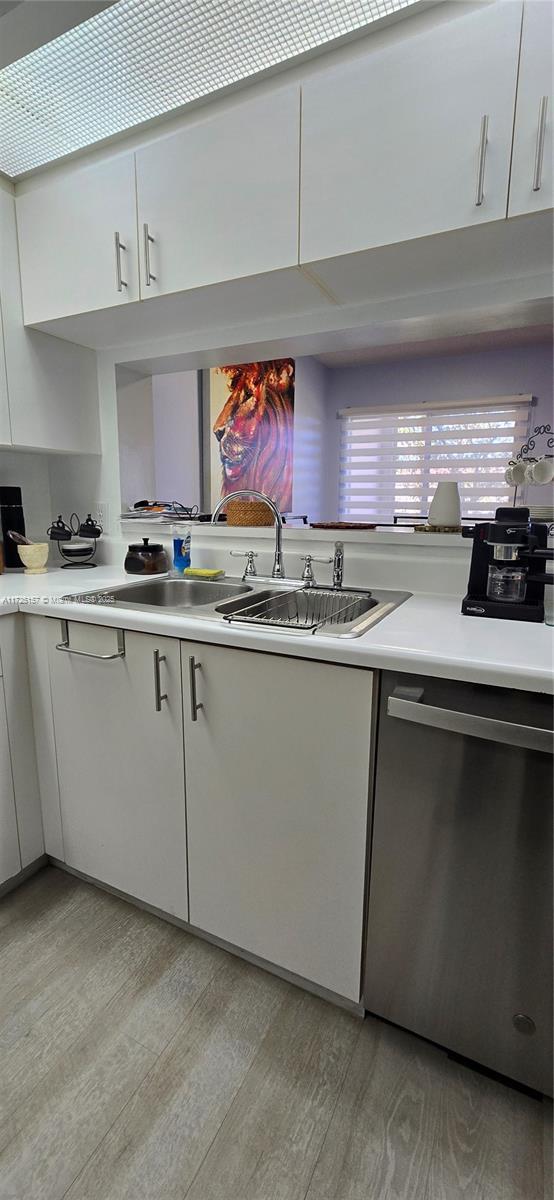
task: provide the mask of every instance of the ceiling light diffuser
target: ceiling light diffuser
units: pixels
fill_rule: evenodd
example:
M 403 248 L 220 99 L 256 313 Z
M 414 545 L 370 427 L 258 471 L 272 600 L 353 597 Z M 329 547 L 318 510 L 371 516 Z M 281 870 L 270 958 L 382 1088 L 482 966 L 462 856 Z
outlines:
M 418 0 L 120 0 L 110 7 L 0 71 L 0 170 L 12 178 L 173 110 L 356 31 L 390 14 L 413 5 Z

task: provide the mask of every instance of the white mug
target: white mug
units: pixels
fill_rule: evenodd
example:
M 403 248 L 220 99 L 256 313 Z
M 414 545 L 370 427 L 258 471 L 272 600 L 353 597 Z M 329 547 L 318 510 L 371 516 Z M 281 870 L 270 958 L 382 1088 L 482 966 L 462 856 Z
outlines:
M 429 510 L 429 526 L 459 526 L 461 522 L 461 511 L 458 485 L 457 481 L 440 481 L 437 485 Z
M 532 464 L 532 478 L 528 481 L 538 485 L 551 483 L 554 479 L 554 458 L 547 458 L 545 457 Z
M 522 461 L 508 467 L 505 473 L 505 481 L 512 486 L 520 486 L 525 482 L 526 474 L 525 476 L 526 467 Z
M 525 464 L 524 473 L 524 482 L 530 484 L 531 484 L 535 481 L 534 476 L 534 470 L 537 463 L 530 461 Z

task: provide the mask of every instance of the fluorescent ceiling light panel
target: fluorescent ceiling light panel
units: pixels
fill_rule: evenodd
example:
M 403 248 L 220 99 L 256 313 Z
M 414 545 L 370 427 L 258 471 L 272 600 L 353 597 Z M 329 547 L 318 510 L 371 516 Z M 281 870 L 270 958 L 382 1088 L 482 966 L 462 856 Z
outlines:
M 360 29 L 385 16 L 410 6 L 418 0 L 120 0 L 110 7 L 0 71 L 0 170 L 12 178 L 159 116 Z

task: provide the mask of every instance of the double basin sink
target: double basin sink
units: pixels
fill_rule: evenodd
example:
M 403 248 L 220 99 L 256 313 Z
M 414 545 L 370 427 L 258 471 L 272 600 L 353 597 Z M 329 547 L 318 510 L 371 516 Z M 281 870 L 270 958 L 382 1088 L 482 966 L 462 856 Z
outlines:
M 350 588 L 336 589 L 314 586 L 308 588 L 295 581 L 273 581 L 267 583 L 257 580 L 242 581 L 233 579 L 205 580 L 190 578 L 154 577 L 103 590 L 65 597 L 69 601 L 148 611 L 164 610 L 165 612 L 255 627 L 307 634 L 321 632 L 334 637 L 359 637 L 406 599 L 410 593 L 372 591 Z

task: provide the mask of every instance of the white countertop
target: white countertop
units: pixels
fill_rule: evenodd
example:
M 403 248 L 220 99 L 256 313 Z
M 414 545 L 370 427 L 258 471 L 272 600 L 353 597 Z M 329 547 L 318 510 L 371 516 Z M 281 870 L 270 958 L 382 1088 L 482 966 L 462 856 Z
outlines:
M 84 572 L 55 569 L 36 577 L 14 571 L 0 576 L 0 614 L 19 611 L 92 622 L 215 644 L 223 644 L 297 657 L 306 657 L 369 668 L 390 669 L 553 694 L 554 629 L 543 624 L 473 618 L 460 614 L 460 598 L 421 593 L 415 595 L 360 638 L 346 639 L 249 629 L 203 618 L 179 616 L 163 610 L 154 612 L 75 603 L 60 600 L 65 595 L 114 586 L 131 580 L 120 567 L 103 567 Z

